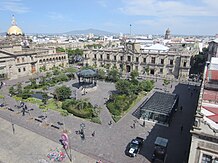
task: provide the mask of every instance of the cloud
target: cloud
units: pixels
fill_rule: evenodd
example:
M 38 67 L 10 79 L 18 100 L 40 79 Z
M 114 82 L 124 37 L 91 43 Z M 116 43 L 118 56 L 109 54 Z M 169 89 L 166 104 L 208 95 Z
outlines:
M 49 12 L 48 15 L 49 18 L 53 20 L 59 20 L 60 21 L 61 20 L 65 20 L 65 18 L 61 13 L 53 12 Z
M 180 1 L 170 0 L 165 1 L 161 0 L 137 0 L 131 1 L 127 0 L 123 0 L 124 6 L 118 9 L 123 13 L 124 13 L 128 15 L 132 15 L 151 16 L 218 16 L 218 11 L 217 13 L 218 8 L 218 4 L 217 4 L 216 0 L 200 0 L 195 3 L 188 3 L 188 4 L 181 0 Z
M 1 8 L 0 10 L 6 11 L 10 11 L 16 13 L 25 13 L 30 11 L 30 9 L 23 4 L 22 1 L 23 0 L 8 0 L 6 1 L 0 2 Z
M 104 0 L 98 0 L 97 2 L 100 6 L 105 7 L 107 7 L 107 2 Z

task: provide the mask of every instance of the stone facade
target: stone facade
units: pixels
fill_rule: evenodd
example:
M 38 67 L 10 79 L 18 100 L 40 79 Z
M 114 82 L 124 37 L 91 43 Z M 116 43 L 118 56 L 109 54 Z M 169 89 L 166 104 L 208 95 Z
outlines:
M 2 46 L 1 44 L 0 51 L 0 77 L 3 78 L 14 79 L 25 76 L 34 74 L 39 72 L 43 70 L 48 70 L 55 66 L 59 66 L 66 67 L 68 66 L 68 55 L 65 53 L 57 53 L 55 47 L 33 48 L 25 48 L 20 45 L 16 45 Z
M 140 45 L 137 43 L 128 43 L 121 49 L 102 49 L 84 50 L 84 64 L 93 66 L 98 67 L 104 67 L 111 68 L 116 67 L 120 72 L 125 73 L 129 73 L 134 70 L 138 71 L 140 75 L 144 75 L 172 79 L 176 78 L 176 79 L 180 78 L 187 79 L 189 75 L 190 65 L 190 61 L 192 56 L 198 53 L 183 47 L 177 48 L 172 48 L 168 51 L 155 51 L 149 50 L 145 51 L 140 49 Z

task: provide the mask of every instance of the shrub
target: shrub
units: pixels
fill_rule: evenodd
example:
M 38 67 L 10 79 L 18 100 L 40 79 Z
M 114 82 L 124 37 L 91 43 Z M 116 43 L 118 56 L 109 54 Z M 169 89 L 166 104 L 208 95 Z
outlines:
M 69 115 L 69 114 L 67 110 L 60 110 L 60 114 L 63 116 L 65 116 Z
M 101 124 L 101 121 L 99 117 L 94 117 L 91 119 L 91 123 L 92 122 L 96 123 Z
M 70 113 L 76 116 L 83 118 L 92 118 L 94 115 L 93 111 L 93 107 L 90 102 L 79 100 L 81 101 L 77 101 L 74 99 L 69 99 L 65 100 L 62 104 L 62 109 L 66 110 Z

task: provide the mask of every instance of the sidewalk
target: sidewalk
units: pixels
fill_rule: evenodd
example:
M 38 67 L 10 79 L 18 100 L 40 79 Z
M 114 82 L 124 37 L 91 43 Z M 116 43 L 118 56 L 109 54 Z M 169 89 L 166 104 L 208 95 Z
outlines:
M 48 152 L 49 154 L 50 149 L 54 149 L 57 147 L 63 151 L 61 145 L 50 140 L 46 138 L 14 124 L 14 128 L 15 134 L 13 134 L 12 125 L 11 123 L 1 118 L 0 119 L 0 125 L 1 123 L 0 132 L 0 138 L 1 136 L 0 142 L 1 146 L 0 147 L 0 162 L 3 163 L 40 163 L 40 161 L 43 161 L 48 163 L 52 162 L 47 157 Z M 76 163 L 96 163 L 96 160 L 89 157 L 73 150 L 72 151 L 73 161 L 71 162 Z M 68 157 L 66 157 L 63 162 L 66 163 L 70 163 L 70 161 Z

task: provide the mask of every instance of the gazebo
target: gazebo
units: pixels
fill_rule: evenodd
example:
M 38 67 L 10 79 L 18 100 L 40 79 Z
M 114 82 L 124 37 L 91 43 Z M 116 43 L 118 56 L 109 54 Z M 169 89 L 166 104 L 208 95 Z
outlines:
M 79 84 L 81 84 L 81 83 L 90 87 L 91 86 L 96 86 L 97 82 L 97 77 L 98 73 L 94 70 L 90 69 L 84 69 L 86 70 L 82 70 L 78 72 L 77 71 L 78 81 L 79 79 Z

